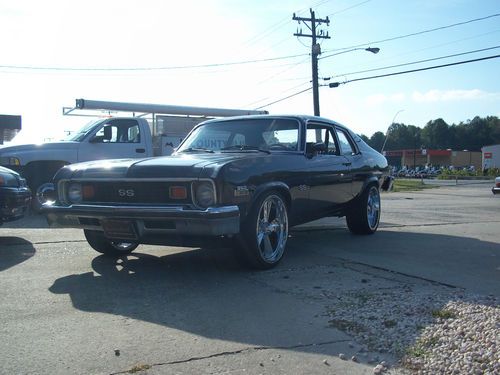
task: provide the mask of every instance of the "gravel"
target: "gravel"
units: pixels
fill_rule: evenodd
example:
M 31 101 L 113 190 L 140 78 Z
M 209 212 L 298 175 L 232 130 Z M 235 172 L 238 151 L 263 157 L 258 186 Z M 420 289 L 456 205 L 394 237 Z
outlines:
M 381 288 L 374 283 L 364 283 L 363 288 L 336 293 L 329 297 L 336 301 L 329 310 L 330 326 L 350 333 L 361 346 L 355 356 L 366 356 L 367 352 L 386 354 L 388 358 L 396 358 L 395 363 L 380 362 L 378 356 L 371 361 L 376 363 L 373 373 L 385 373 L 388 367 L 396 368 L 398 372 L 416 374 L 481 374 L 500 375 L 500 309 L 498 301 L 492 296 L 480 296 L 467 294 L 460 290 L 433 285 L 415 287 L 407 284 L 396 287 Z

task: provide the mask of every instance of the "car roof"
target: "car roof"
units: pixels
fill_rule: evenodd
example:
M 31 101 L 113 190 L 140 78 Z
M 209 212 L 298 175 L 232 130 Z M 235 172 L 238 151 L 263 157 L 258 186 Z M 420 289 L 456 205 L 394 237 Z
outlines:
M 349 129 L 345 126 L 333 120 L 324 117 L 318 116 L 298 114 L 291 115 L 289 114 L 279 114 L 275 115 L 271 114 L 267 114 L 265 115 L 250 115 L 229 117 L 212 119 L 203 122 L 205 123 L 227 121 L 231 121 L 239 119 L 247 120 L 254 119 L 270 118 L 275 119 L 275 118 L 292 119 L 296 119 L 306 123 L 311 121 L 326 122 L 332 124 L 338 125 L 344 128 Z

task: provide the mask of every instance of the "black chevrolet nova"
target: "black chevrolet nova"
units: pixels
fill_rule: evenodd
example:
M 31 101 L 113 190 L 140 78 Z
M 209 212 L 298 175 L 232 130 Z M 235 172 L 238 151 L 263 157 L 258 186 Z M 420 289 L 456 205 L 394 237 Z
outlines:
M 345 216 L 350 231 L 356 234 L 371 234 L 377 230 L 380 217 L 380 188 L 389 189 L 388 167 L 386 159 L 362 141 L 360 137 L 341 125 L 325 118 L 305 116 L 278 116 L 267 115 L 241 117 L 207 121 L 194 128 L 172 156 L 143 159 L 108 160 L 68 165 L 61 169 L 54 178 L 58 198 L 55 203 L 46 205 L 43 209 L 50 225 L 82 228 L 91 247 L 101 253 L 118 256 L 130 253 L 141 243 L 189 246 L 203 246 L 217 239 L 230 240 L 254 267 L 267 268 L 275 266 L 283 256 L 290 227 L 327 216 Z

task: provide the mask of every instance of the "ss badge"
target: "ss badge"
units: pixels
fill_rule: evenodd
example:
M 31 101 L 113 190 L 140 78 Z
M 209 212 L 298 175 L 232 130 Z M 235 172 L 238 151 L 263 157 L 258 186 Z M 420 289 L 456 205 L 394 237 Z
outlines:
M 118 195 L 121 197 L 131 197 L 135 196 L 135 191 L 132 189 L 119 189 L 118 191 Z

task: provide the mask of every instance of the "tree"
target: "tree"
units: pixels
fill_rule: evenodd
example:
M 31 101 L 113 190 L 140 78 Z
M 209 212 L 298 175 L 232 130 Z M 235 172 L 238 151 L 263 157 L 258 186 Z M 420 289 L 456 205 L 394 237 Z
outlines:
M 449 126 L 443 119 L 439 118 L 439 119 L 429 121 L 426 125 L 422 130 L 422 140 L 426 145 L 426 147 L 436 149 L 444 149 L 451 148 L 451 139 L 449 135 Z
M 498 117 L 494 116 L 490 116 L 483 118 L 477 116 L 470 120 L 456 124 L 449 125 L 441 118 L 429 121 L 423 129 L 413 125 L 407 125 L 400 123 L 395 123 L 390 126 L 388 130 L 388 135 L 385 150 L 416 149 L 420 148 L 437 149 L 448 149 L 461 150 L 480 151 L 483 146 L 494 144 L 500 144 L 500 121 Z M 360 136 L 373 148 L 380 151 L 385 138 L 383 132 L 376 132 L 369 139 L 365 136 Z
M 373 134 L 369 141 L 370 146 L 376 150 L 379 151 L 381 151 L 383 145 L 385 140 L 385 134 L 379 131 Z

